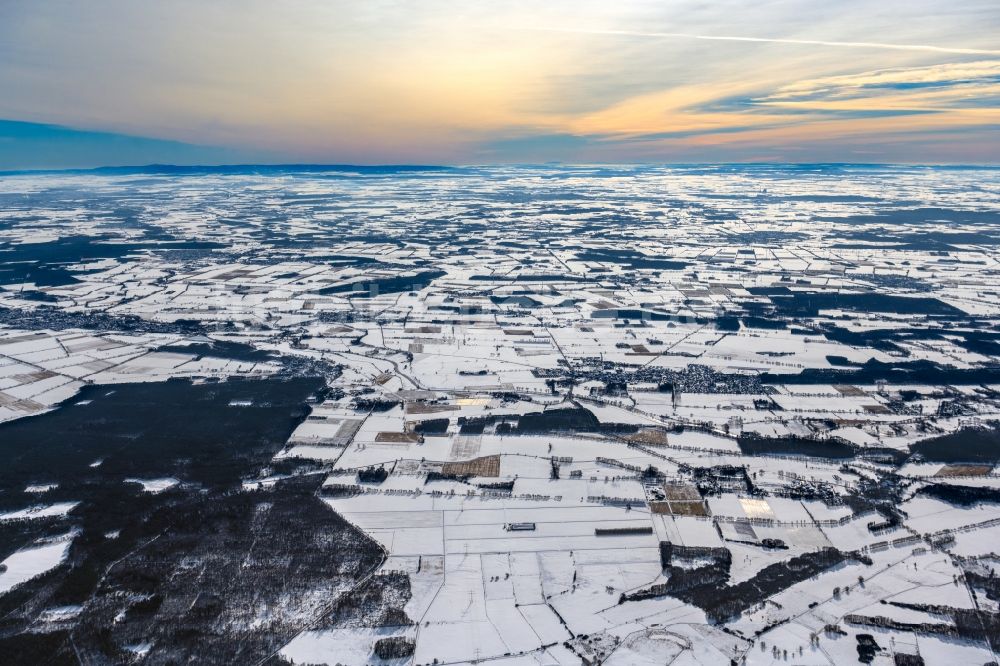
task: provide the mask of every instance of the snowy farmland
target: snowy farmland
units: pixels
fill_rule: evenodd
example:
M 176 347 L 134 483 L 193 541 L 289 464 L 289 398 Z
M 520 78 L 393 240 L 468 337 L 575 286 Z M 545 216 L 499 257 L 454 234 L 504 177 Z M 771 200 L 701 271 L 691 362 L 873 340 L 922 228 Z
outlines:
M 0 611 L 0 648 L 93 663 L 442 664 L 987 664 L 1000 648 L 1000 298 L 1000 179 L 996 170 L 837 166 L 806 168 L 554 167 L 382 171 L 69 174 L 0 176 Z

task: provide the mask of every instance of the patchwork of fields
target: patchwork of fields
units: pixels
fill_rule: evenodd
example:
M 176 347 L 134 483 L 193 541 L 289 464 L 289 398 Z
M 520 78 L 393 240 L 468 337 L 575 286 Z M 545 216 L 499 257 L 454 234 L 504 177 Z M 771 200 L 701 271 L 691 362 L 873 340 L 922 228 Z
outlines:
M 1000 170 L 827 166 L 775 167 L 551 167 L 218 172 L 31 175 L 0 177 L 0 652 L 29 663 L 171 663 L 350 664 L 699 664 L 990 663 L 1000 645 L 1000 554 Z

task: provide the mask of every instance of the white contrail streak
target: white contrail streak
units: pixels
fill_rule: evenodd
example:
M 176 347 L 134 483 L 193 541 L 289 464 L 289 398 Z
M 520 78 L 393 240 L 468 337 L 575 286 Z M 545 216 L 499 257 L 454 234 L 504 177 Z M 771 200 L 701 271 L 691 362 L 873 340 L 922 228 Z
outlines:
M 939 53 L 971 55 L 1000 55 L 1000 50 L 963 48 L 915 44 L 897 44 L 873 42 L 856 42 L 752 37 L 717 35 L 708 35 L 674 32 L 654 32 L 619 30 L 576 29 L 571 28 L 528 27 L 522 29 L 546 32 L 616 36 L 627 36 L 666 39 L 682 39 L 763 43 L 776 43 L 800 45 L 826 46 L 840 48 L 863 48 L 920 51 Z

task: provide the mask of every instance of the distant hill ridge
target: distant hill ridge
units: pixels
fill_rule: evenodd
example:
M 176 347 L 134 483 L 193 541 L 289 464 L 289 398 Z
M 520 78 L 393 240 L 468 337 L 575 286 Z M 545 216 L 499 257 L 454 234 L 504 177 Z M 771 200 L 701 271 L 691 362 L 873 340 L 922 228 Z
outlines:
M 0 175 L 73 174 L 116 175 L 210 175 L 214 174 L 229 175 L 278 175 L 286 173 L 312 173 L 389 174 L 428 171 L 438 172 L 456 170 L 456 167 L 429 165 L 361 165 L 339 164 L 272 164 L 192 165 L 150 164 L 134 166 L 110 166 L 91 168 L 67 169 L 35 169 L 0 171 Z

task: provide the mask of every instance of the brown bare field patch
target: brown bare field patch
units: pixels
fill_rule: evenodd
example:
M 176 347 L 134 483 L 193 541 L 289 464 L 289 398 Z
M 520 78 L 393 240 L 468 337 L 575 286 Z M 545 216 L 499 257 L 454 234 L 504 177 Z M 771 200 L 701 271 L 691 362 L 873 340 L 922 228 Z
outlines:
M 833 385 L 834 389 L 841 393 L 843 396 L 858 397 L 866 395 L 865 391 L 864 391 L 858 387 L 851 385 Z
M 654 501 L 649 503 L 650 512 L 654 514 L 659 514 L 668 515 L 671 513 L 670 510 L 669 503 L 665 501 Z
M 388 432 L 378 432 L 375 439 L 376 442 L 395 443 L 415 443 L 419 442 L 419 435 L 412 433 Z
M 992 465 L 958 464 L 951 464 L 946 465 L 936 472 L 935 477 L 981 476 L 988 475 L 992 469 Z
M 668 437 L 665 431 L 653 428 L 642 429 L 635 433 L 627 436 L 625 439 L 630 442 L 656 446 L 663 446 L 668 444 Z
M 672 502 L 685 501 L 701 501 L 701 496 L 697 488 L 691 484 L 681 483 L 667 483 L 662 486 L 667 499 Z
M 40 381 L 58 376 L 55 372 L 44 370 L 40 370 L 27 373 L 14 375 L 12 379 L 21 383 L 32 383 L 36 381 Z
M 671 514 L 677 516 L 701 516 L 706 517 L 710 515 L 704 503 L 700 501 L 671 501 L 669 504 Z
M 498 477 L 500 470 L 500 455 L 491 455 L 475 458 L 467 461 L 459 462 L 451 462 L 442 464 L 442 473 L 450 475 L 488 477 Z

